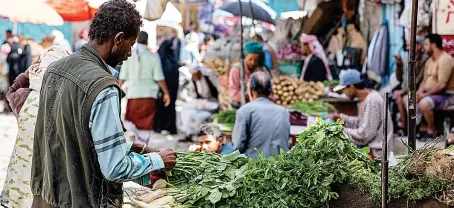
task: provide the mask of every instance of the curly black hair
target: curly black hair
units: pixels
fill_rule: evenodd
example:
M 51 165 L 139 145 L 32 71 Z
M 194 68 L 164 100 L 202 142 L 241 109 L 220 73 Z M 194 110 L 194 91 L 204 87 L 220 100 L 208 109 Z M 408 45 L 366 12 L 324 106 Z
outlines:
M 125 38 L 129 38 L 133 35 L 137 35 L 138 30 L 142 23 L 140 14 L 136 9 L 134 4 L 130 3 L 125 0 L 111 0 L 102 4 L 92 20 L 89 31 L 89 36 L 90 40 L 96 40 L 98 44 L 102 44 L 115 36 L 119 32 L 125 32 Z

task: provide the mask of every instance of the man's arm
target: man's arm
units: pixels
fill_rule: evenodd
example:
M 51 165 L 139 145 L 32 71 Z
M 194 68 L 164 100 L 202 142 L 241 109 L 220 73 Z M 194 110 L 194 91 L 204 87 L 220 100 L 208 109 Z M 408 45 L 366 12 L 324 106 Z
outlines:
M 154 80 L 156 81 L 160 88 L 163 92 L 163 100 L 165 104 L 165 106 L 168 106 L 170 103 L 170 97 L 169 92 L 165 81 L 165 77 L 162 68 L 160 57 L 158 54 L 154 54 L 157 55 L 154 57 L 153 76 Z
M 135 153 L 130 153 L 132 143 L 127 141 L 124 135 L 119 115 L 120 106 L 119 99 L 119 91 L 114 87 L 109 87 L 99 93 L 93 105 L 90 120 L 90 128 L 98 157 L 98 161 L 100 165 L 101 171 L 106 179 L 113 181 L 123 181 L 135 179 L 155 170 L 165 169 L 164 161 L 158 153 L 150 153 L 142 155 Z
M 366 145 L 370 142 L 376 137 L 377 133 L 381 134 L 383 132 L 377 132 L 379 126 L 382 120 L 380 114 L 381 110 L 379 105 L 373 100 L 365 104 L 364 118 L 357 128 L 345 128 L 344 131 L 349 137 L 352 142 L 359 145 Z
M 358 117 L 354 116 L 349 116 L 345 114 L 340 114 L 340 119 L 343 121 L 346 128 L 355 128 L 359 126 L 358 121 L 359 123 L 359 121 Z
M 247 139 L 247 138 L 248 116 L 244 115 L 244 113 L 240 110 L 239 109 L 236 113 L 236 118 L 234 128 L 232 134 L 232 141 L 234 148 L 235 149 L 240 151 L 240 153 L 244 153 L 245 151 L 245 143 Z

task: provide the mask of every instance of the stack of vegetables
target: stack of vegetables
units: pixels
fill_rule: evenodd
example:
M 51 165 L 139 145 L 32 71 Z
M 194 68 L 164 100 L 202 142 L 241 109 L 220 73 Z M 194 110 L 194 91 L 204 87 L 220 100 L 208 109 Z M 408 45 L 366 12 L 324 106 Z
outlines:
M 226 111 L 222 111 L 217 114 L 214 115 L 214 122 L 220 124 L 229 129 L 232 131 L 235 124 L 236 114 L 236 110 L 224 110 Z
M 336 112 L 336 110 L 334 106 L 328 103 L 319 101 L 315 101 L 311 102 L 298 102 L 291 106 L 290 109 L 297 110 L 306 114 L 321 117 L 323 113 L 331 113 Z
M 164 190 L 167 186 L 167 181 L 160 179 L 156 181 L 151 189 L 145 187 L 135 190 L 127 190 L 126 192 L 129 196 L 129 200 L 125 203 L 139 208 L 163 208 L 178 207 L 182 207 L 175 200 L 175 198 L 169 195 L 166 195 L 166 191 Z
M 204 66 L 211 69 L 215 72 L 216 72 L 218 76 L 226 75 L 229 70 L 230 62 L 229 63 L 228 59 L 215 58 L 213 58 L 215 59 L 210 59 L 204 60 Z
M 294 104 L 299 101 L 313 101 L 318 99 L 325 95 L 324 86 L 323 82 L 306 82 L 297 78 L 285 76 L 281 76 L 273 79 L 273 91 L 275 95 L 275 99 L 277 104 L 283 105 L 285 106 Z
M 283 151 L 278 155 L 267 158 L 260 154 L 257 160 L 248 159 L 236 152 L 223 157 L 215 154 L 203 152 L 187 153 L 178 155 L 176 166 L 168 177 L 169 183 L 175 186 L 166 190 L 167 194 L 175 197 L 176 201 L 185 206 L 196 207 L 237 207 L 242 208 L 257 207 L 327 207 L 330 200 L 336 199 L 338 195 L 333 187 L 344 185 L 355 187 L 374 199 L 377 204 L 380 198 L 380 167 L 368 156 L 369 148 L 360 150 L 348 140 L 343 132 L 343 126 L 342 122 L 332 123 L 326 123 L 319 121 L 300 136 L 296 145 L 288 152 Z M 424 199 L 442 193 L 448 185 L 445 181 L 419 176 L 412 176 L 408 170 L 409 160 L 405 160 L 396 167 L 392 169 L 389 176 L 390 182 L 389 192 L 390 199 L 405 198 L 412 200 Z

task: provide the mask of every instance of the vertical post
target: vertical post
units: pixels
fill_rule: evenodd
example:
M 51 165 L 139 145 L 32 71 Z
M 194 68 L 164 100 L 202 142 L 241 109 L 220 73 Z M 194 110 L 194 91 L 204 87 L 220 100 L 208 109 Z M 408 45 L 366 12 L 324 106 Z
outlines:
M 418 0 L 412 0 L 411 30 L 410 37 L 410 54 L 408 63 L 409 67 L 408 80 L 409 90 L 408 103 L 408 124 L 407 128 L 408 132 L 408 141 L 409 147 L 413 150 L 409 150 L 409 152 L 416 149 L 416 83 L 415 79 L 416 75 L 415 71 L 416 57 L 416 34 L 417 18 Z
M 241 86 L 241 105 L 243 105 L 246 103 L 245 94 L 246 89 L 245 91 L 246 86 L 245 82 L 245 78 L 244 59 L 244 50 L 243 43 L 244 45 L 243 32 L 244 28 L 243 27 L 243 21 L 242 23 L 243 17 L 243 6 L 241 0 L 237 0 L 239 1 L 240 13 L 240 48 L 241 46 L 240 52 L 241 50 L 240 63 L 241 67 L 240 68 L 240 76 L 241 82 L 240 80 Z
M 253 4 L 251 0 L 249 0 L 249 6 L 251 14 L 252 24 L 254 31 L 255 35 L 256 34 L 256 30 L 255 23 L 254 24 L 255 17 L 253 9 Z
M 384 92 L 384 102 L 385 106 L 384 108 L 382 124 L 383 126 L 383 133 L 384 139 L 382 144 L 382 148 L 381 175 L 381 208 L 387 208 L 388 196 L 388 150 L 387 146 L 388 132 L 388 108 L 389 103 L 388 92 Z

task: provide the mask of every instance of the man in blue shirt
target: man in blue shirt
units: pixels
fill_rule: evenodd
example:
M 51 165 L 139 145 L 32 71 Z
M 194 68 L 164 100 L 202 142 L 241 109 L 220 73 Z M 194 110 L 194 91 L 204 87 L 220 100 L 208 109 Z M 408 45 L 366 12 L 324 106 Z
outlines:
M 232 145 L 230 144 L 223 144 L 223 139 L 222 137 L 220 128 L 216 125 L 212 124 L 205 124 L 200 127 L 200 129 L 198 134 L 199 140 L 199 146 L 197 150 L 195 151 L 199 151 L 204 150 L 208 152 L 219 153 L 217 154 L 223 155 L 227 155 L 234 152 L 235 151 Z

